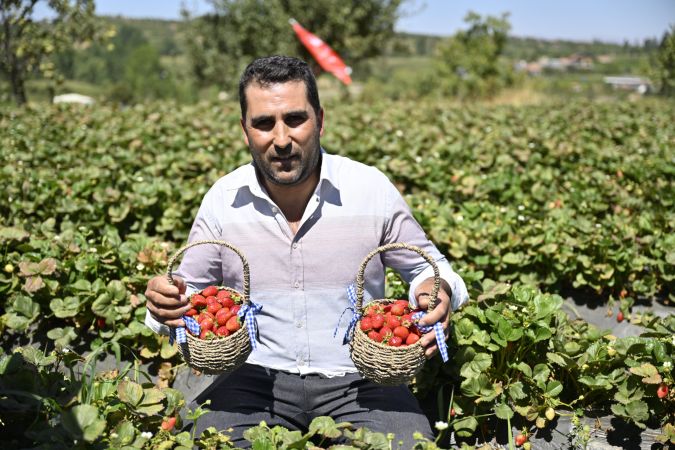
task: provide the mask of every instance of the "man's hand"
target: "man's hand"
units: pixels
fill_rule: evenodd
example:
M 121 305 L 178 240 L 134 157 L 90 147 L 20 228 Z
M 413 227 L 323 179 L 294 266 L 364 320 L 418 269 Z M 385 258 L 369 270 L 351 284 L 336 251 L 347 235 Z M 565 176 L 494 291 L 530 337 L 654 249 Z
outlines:
M 451 289 L 445 280 L 441 280 L 441 284 L 438 294 L 438 299 L 433 310 L 425 315 L 419 322 L 421 325 L 432 326 L 437 322 L 441 322 L 447 339 L 447 330 L 451 311 L 450 304 Z M 427 310 L 430 302 L 430 295 L 433 289 L 434 279 L 432 276 L 420 283 L 415 292 L 415 297 L 421 309 Z M 431 358 L 438 350 L 435 333 L 433 331 L 423 335 L 420 342 L 425 349 L 425 355 L 427 359 Z
M 175 276 L 173 278 L 175 285 L 171 285 L 166 276 L 161 275 L 153 277 L 149 282 L 145 294 L 147 299 L 146 306 L 151 315 L 158 321 L 170 327 L 183 327 L 185 324 L 181 317 L 192 307 L 185 295 L 186 289 L 186 284 L 182 278 Z

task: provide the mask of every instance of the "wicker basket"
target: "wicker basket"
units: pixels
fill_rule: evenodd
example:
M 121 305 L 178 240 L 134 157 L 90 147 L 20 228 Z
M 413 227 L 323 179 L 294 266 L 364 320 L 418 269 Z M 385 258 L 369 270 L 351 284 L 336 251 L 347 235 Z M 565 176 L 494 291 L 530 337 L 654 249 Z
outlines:
M 245 325 L 227 337 L 221 337 L 214 339 L 202 340 L 186 331 L 187 342 L 177 345 L 183 358 L 190 367 L 208 374 L 217 374 L 234 370 L 245 362 L 252 350 L 249 333 Z M 250 274 L 247 260 L 238 249 L 225 241 L 210 240 L 192 242 L 178 250 L 172 257 L 168 264 L 167 275 L 169 282 L 173 285 L 172 268 L 177 258 L 187 250 L 195 246 L 205 244 L 214 244 L 223 246 L 228 248 L 238 255 L 243 264 L 243 294 L 229 287 L 219 287 L 240 296 L 244 306 L 250 302 L 249 294 Z
M 377 342 L 369 338 L 365 332 L 361 329 L 359 320 L 354 329 L 353 336 L 350 342 L 350 352 L 351 358 L 360 374 L 364 377 L 379 384 L 386 385 L 408 384 L 425 363 L 424 347 L 418 342 L 407 346 L 395 347 Z M 418 247 L 401 243 L 393 243 L 379 247 L 367 255 L 360 266 L 356 281 L 356 310 L 359 314 L 364 315 L 366 307 L 378 303 L 384 304 L 393 303 L 394 299 L 385 299 L 375 300 L 364 307 L 363 303 L 364 289 L 364 274 L 366 266 L 372 257 L 384 251 L 399 249 L 405 249 L 413 251 L 422 256 L 432 266 L 434 273 L 434 284 L 428 311 L 432 310 L 435 305 L 440 284 L 440 276 L 436 263 L 428 254 Z

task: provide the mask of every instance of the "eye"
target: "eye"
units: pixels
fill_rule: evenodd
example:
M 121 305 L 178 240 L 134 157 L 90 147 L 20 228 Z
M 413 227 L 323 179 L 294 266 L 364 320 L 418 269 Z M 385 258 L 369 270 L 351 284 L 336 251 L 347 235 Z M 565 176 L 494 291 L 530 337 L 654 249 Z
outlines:
M 285 118 L 285 123 L 290 127 L 295 127 L 299 126 L 304 123 L 307 119 L 308 118 L 304 115 L 299 114 L 295 114 L 289 116 Z
M 269 131 L 273 129 L 274 127 L 274 120 L 267 118 L 263 118 L 265 119 L 261 119 L 253 120 L 251 124 L 253 128 L 263 131 Z

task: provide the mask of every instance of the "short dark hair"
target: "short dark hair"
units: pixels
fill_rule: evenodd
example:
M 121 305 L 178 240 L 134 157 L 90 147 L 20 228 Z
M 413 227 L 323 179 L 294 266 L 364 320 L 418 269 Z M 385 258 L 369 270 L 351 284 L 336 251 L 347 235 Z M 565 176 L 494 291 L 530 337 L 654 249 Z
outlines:
M 264 87 L 272 84 L 289 82 L 290 81 L 302 81 L 305 83 L 308 101 L 318 115 L 321 108 L 316 80 L 308 64 L 302 60 L 292 57 L 275 55 L 256 59 L 247 66 L 242 75 L 239 84 L 239 98 L 242 118 L 245 119 L 247 110 L 247 101 L 245 91 L 248 86 L 252 83 L 257 83 Z

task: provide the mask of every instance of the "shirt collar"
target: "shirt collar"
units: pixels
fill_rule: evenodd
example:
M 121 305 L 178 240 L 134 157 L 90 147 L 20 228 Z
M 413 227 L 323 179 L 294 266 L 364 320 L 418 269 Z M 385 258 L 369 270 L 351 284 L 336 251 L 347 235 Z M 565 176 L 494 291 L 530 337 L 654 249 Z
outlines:
M 243 171 L 242 176 L 237 178 L 234 183 L 235 189 L 248 188 L 253 195 L 267 199 L 269 198 L 265 190 L 259 180 L 252 162 L 242 167 Z M 322 186 L 326 183 L 330 183 L 334 188 L 338 189 L 338 180 L 333 159 L 322 147 L 321 152 L 322 157 L 321 160 L 320 177 L 316 190 L 316 195 L 321 195 Z

